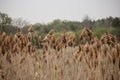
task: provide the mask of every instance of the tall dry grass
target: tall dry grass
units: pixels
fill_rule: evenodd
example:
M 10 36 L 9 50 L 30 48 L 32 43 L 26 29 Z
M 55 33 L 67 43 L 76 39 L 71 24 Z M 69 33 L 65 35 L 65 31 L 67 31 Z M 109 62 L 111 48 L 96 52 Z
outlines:
M 83 29 L 82 33 L 80 33 L 80 37 L 81 43 L 77 44 L 76 41 L 76 37 L 74 33 L 69 34 L 69 35 L 64 32 L 60 36 L 56 38 L 54 35 L 55 30 L 52 30 L 46 35 L 44 39 L 41 39 L 34 30 L 31 25 L 29 29 L 28 28 L 29 32 L 28 34 L 23 34 L 21 30 L 19 29 L 17 33 L 14 35 L 6 35 L 5 31 L 4 33 L 0 35 L 0 80 L 120 80 L 120 43 L 118 42 L 116 37 L 108 33 L 108 32 L 102 35 L 100 39 L 99 39 L 93 35 L 91 30 L 87 29 L 88 28 Z M 40 45 L 33 44 L 32 40 L 36 40 L 34 41 Z

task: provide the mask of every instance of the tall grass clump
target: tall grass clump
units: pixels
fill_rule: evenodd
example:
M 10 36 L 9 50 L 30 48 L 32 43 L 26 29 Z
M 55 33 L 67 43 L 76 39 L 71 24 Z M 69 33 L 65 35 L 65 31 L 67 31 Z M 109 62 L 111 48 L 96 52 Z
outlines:
M 20 28 L 15 35 L 7 35 L 4 31 L 0 36 L 0 80 L 120 80 L 120 44 L 116 36 L 112 35 L 108 32 L 106 32 L 99 37 L 95 37 L 91 30 L 87 28 L 85 28 L 81 31 L 79 35 L 72 32 L 69 34 L 65 31 L 57 36 L 55 36 L 55 31 L 54 29 L 50 30 L 48 34 L 42 39 L 34 30 L 32 26 L 31 24 L 28 30 L 28 34 L 24 34 Z M 77 40 L 76 37 L 80 37 Z

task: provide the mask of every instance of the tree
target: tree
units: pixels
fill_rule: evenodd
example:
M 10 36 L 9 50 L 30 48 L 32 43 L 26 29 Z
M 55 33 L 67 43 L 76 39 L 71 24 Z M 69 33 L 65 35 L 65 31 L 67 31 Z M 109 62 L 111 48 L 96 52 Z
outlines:
M 113 19 L 112 26 L 115 27 L 120 27 L 120 18 L 117 18 L 117 17 Z
M 1 34 L 3 32 L 5 32 L 5 28 L 9 26 L 11 26 L 11 20 L 12 22 L 11 16 L 10 18 L 7 14 L 3 13 L 0 12 L 0 30 Z
M 83 27 L 87 27 L 91 29 L 92 29 L 93 25 L 92 21 L 91 20 L 88 15 L 86 15 L 83 20 L 82 25 Z
M 29 22 L 26 22 L 28 21 L 21 19 L 23 18 L 15 18 L 17 19 L 12 19 L 12 25 L 19 28 L 23 28 L 25 26 L 29 24 Z

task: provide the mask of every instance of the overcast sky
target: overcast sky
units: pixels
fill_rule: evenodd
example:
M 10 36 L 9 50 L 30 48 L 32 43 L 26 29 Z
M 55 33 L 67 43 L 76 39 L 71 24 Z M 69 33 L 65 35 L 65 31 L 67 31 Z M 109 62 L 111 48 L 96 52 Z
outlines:
M 40 22 L 41 23 L 45 23 L 53 21 L 54 19 L 69 20 L 82 21 L 86 14 L 87 15 L 92 19 L 99 19 L 104 18 L 110 16 L 116 17 L 120 17 L 120 0 L 0 0 L 0 12 L 4 12 L 8 14 L 10 17 L 14 18 L 18 18 L 20 17 L 26 20 L 31 22 L 32 23 Z

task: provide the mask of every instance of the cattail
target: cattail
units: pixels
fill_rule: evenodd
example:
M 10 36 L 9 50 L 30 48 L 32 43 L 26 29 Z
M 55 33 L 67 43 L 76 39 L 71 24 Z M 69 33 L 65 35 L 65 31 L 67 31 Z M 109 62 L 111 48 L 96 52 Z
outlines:
M 5 38 L 6 34 L 4 31 L 2 34 L 2 38 Z
M 31 48 L 32 44 L 31 42 L 28 42 L 26 46 L 27 46 L 27 51 L 30 52 L 31 52 Z
M 82 51 L 81 50 L 81 45 L 78 45 L 78 52 Z
M 55 55 L 57 56 L 57 60 L 58 59 L 60 58 L 60 54 Z
M 80 35 L 80 40 L 83 40 L 83 36 L 84 37 L 81 33 Z
M 82 42 L 82 44 L 86 44 L 86 42 L 87 42 L 85 37 L 83 37 Z
M 44 36 L 46 37 L 42 40 L 44 41 L 48 41 L 48 39 L 49 41 L 48 36 Z
M 81 33 L 82 36 L 84 37 L 88 35 L 88 31 L 87 33 L 86 29 L 85 27 Z
M 14 35 L 14 40 L 13 38 L 14 42 L 16 42 L 18 41 L 18 39 L 17 35 Z
M 92 45 L 91 47 L 90 45 L 89 50 L 89 51 L 91 59 L 92 59 L 95 54 L 95 51 Z
M 1 47 L 1 51 L 3 55 L 4 55 L 6 51 L 5 50 L 5 46 L 3 44 Z
M 30 27 L 28 29 L 29 32 L 33 32 L 34 31 L 32 25 L 30 25 Z
M 33 46 L 32 45 L 31 50 L 33 53 L 37 50 L 37 46 Z
M 120 74 L 120 69 L 118 72 L 119 76 Z
M 64 63 L 66 65 L 70 64 L 68 63 L 70 62 L 66 59 Z
M 48 49 L 48 45 L 47 44 L 43 44 L 43 50 L 44 48 L 46 52 Z
M 52 30 L 50 30 L 49 34 L 48 32 L 49 35 L 53 35 L 55 31 L 54 30 L 53 28 Z
M 88 52 L 89 52 L 89 46 L 87 42 L 83 47 L 83 51 Z
M 92 31 L 90 29 L 86 28 L 85 30 L 87 31 L 89 37 L 92 36 Z
M 6 41 L 7 44 L 10 44 L 11 40 L 12 40 L 10 36 L 7 36 L 5 41 Z
M 37 42 L 39 38 L 39 37 L 36 31 L 34 34 L 34 37 Z
M 113 62 L 115 65 L 115 61 L 117 57 L 117 52 L 116 48 L 113 48 L 112 51 Z
M 44 60 L 47 65 L 47 59 Z
M 80 62 L 81 61 L 83 56 L 82 57 L 82 53 L 79 57 L 78 55 L 77 61 Z
M 54 67 L 55 70 L 59 69 L 58 68 L 57 64 L 55 64 Z
M 6 59 L 10 64 L 11 62 L 11 54 L 9 53 L 7 53 Z
M 78 58 L 78 53 L 76 52 L 74 53 L 73 54 L 73 58 L 74 62 L 76 62 Z
M 64 71 L 62 68 L 60 72 L 62 77 L 62 74 L 63 76 Z
M 87 65 L 90 70 L 91 70 L 91 66 L 90 63 L 86 57 L 84 58 Z
M 62 42 L 63 44 L 67 43 L 67 35 L 65 31 L 61 34 L 60 38 L 61 37 L 62 38 Z
M 25 57 L 21 59 L 20 64 L 22 64 L 24 62 L 25 58 Z
M 2 47 L 0 45 L 0 56 L 2 53 Z
M 39 38 L 39 43 L 41 43 L 42 39 L 40 35 L 39 37 L 38 40 Z
M 114 37 L 111 37 L 111 41 L 115 43 L 116 41 L 117 43 L 117 39 L 116 36 L 112 36 Z
M 20 38 L 22 33 L 21 30 L 22 29 L 18 29 L 17 33 L 16 34 L 18 38 Z
M 63 44 L 61 43 L 60 42 L 57 46 L 57 51 L 60 51 L 60 49 L 62 53 Z
M 52 39 L 52 44 L 56 44 L 55 43 L 56 40 L 54 36 Z
M 32 37 L 32 36 L 31 32 L 28 32 L 27 37 L 28 40 L 30 41 Z

